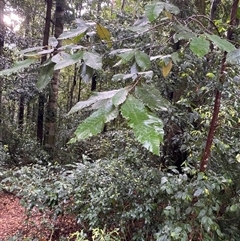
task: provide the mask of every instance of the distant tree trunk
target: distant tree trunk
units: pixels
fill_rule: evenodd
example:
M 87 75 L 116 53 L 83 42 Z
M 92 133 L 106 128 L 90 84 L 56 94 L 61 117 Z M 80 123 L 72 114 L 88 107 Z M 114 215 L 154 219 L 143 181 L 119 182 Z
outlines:
M 205 15 L 206 11 L 206 1 L 204 0 L 195 0 L 195 5 L 197 9 L 197 11 L 200 13 L 198 14 Z
M 5 3 L 4 0 L 0 0 L 0 56 L 3 55 L 4 39 L 4 28 L 3 15 Z M 3 116 L 2 99 L 2 78 L 0 78 L 0 143 L 2 140 L 2 120 Z
M 32 110 L 31 106 L 30 101 L 27 102 L 26 115 L 26 119 L 29 121 L 31 118 L 31 110 Z
M 46 108 L 46 117 L 45 128 L 44 141 L 45 147 L 49 148 L 50 153 L 53 147 L 54 147 L 56 134 L 57 112 L 57 108 L 58 92 L 60 80 L 60 70 L 56 70 L 58 71 L 54 71 L 53 77 L 50 84 L 49 97 L 48 102 Z M 55 17 L 55 31 L 54 35 L 57 39 L 63 31 L 63 26 L 64 8 L 65 4 L 64 0 L 57 0 L 56 2 Z M 61 47 L 61 42 L 60 40 L 57 47 Z
M 38 105 L 38 110 L 37 129 L 37 138 L 41 145 L 43 142 L 43 132 L 44 114 L 44 109 L 45 95 L 42 93 L 39 94 Z M 52 0 L 46 0 L 47 5 L 46 16 L 44 33 L 43 42 L 43 46 L 47 46 L 48 44 L 49 34 L 50 30 L 51 18 Z M 46 58 L 44 55 L 41 60 L 42 64 L 46 59 Z
M 221 0 L 213 0 L 211 5 L 210 12 L 210 19 L 212 20 L 216 19 L 215 18 L 217 7 L 221 4 Z
M 22 131 L 22 129 L 24 122 L 24 99 L 25 101 L 24 95 L 22 92 L 20 95 L 19 101 L 19 105 L 18 120 L 18 126 L 20 131 Z
M 97 76 L 95 73 L 92 77 L 91 90 L 91 91 L 95 91 L 96 89 L 97 82 L 96 81 Z
M 69 109 L 71 109 L 73 105 L 73 98 L 74 90 L 76 85 L 77 79 L 77 72 L 78 74 L 77 64 L 75 64 L 74 71 L 74 77 L 72 85 L 70 91 L 70 96 L 69 105 Z
M 79 80 L 78 91 L 77 101 L 79 102 L 81 97 L 81 92 L 82 84 L 82 80 L 80 76 Z

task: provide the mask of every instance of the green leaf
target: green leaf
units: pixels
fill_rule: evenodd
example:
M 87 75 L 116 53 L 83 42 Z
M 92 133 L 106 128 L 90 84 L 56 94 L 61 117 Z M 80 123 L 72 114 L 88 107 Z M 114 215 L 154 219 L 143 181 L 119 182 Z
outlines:
M 121 91 L 121 89 L 119 90 L 114 90 L 102 92 L 94 92 L 92 96 L 87 100 L 85 101 L 81 101 L 74 105 L 71 109 L 68 114 L 71 114 L 81 110 L 92 105 L 93 104 L 106 99 L 111 99 L 117 92 Z
M 58 43 L 58 40 L 54 37 L 50 37 L 48 41 L 48 44 L 52 47 L 54 48 L 57 47 Z
M 180 30 L 173 35 L 174 43 L 176 43 L 180 40 L 188 40 L 192 39 L 196 37 L 196 35 L 189 30 L 189 31 L 184 30 Z
M 222 50 L 228 52 L 230 52 L 236 49 L 235 46 L 225 39 L 221 39 L 220 37 L 216 35 L 212 35 L 205 33 L 205 34 L 209 40 L 210 40 Z
M 136 51 L 135 54 L 135 58 L 136 62 L 140 68 L 143 68 L 141 69 L 146 70 L 150 68 L 151 66 L 150 57 L 148 55 L 141 51 Z
M 164 3 L 160 2 L 157 2 L 153 4 L 148 4 L 145 9 L 145 13 L 149 21 L 152 22 L 157 19 L 160 14 L 164 9 Z
M 130 50 L 123 53 L 119 54 L 119 57 L 122 59 L 123 63 L 126 63 L 130 61 L 134 56 L 136 51 L 135 49 L 131 50 Z
M 143 33 L 149 30 L 151 27 L 150 25 L 147 25 L 143 26 L 132 26 L 128 28 L 127 29 L 133 32 L 139 33 Z
M 113 105 L 117 107 L 118 106 L 123 103 L 126 99 L 129 92 L 129 88 L 125 87 L 127 88 L 123 88 L 118 91 L 120 92 L 118 92 L 112 97 L 112 101 Z
M 92 79 L 93 73 L 94 75 L 94 71 L 91 67 L 87 66 L 84 62 L 81 67 L 81 74 L 80 74 L 83 81 L 86 83 L 90 82 Z
M 83 52 L 79 52 L 71 55 L 62 55 L 61 54 L 62 58 L 59 62 L 57 62 L 54 68 L 54 70 L 62 69 L 63 68 L 67 67 L 71 65 L 73 65 L 78 62 L 83 58 Z
M 240 49 L 235 49 L 235 50 L 228 52 L 227 56 L 226 61 L 227 62 L 231 64 L 240 64 Z
M 83 34 L 87 31 L 88 27 L 84 26 L 83 27 L 75 29 L 71 29 L 70 31 L 63 32 L 58 38 L 58 40 L 61 40 L 75 37 Z
M 149 22 L 146 16 L 145 16 L 143 17 L 142 17 L 135 21 L 135 23 L 130 27 L 126 29 L 130 29 L 128 30 L 139 33 L 142 33 L 149 30 L 152 27 L 149 24 Z
M 102 58 L 99 54 L 95 53 L 88 52 L 84 52 L 83 57 L 83 59 L 86 65 L 94 69 L 101 69 L 102 67 Z
M 110 104 L 110 105 L 104 107 L 100 109 L 99 109 L 92 114 L 79 125 L 74 133 L 75 138 L 74 136 L 69 142 L 69 143 L 73 143 L 77 141 L 86 139 L 92 136 L 94 136 L 98 134 L 103 131 L 104 125 L 104 124 L 116 118 L 118 114 L 118 110 Z
M 112 81 L 117 81 L 115 82 L 120 81 L 126 80 L 131 78 L 136 74 L 132 73 L 134 74 L 117 74 L 112 77 Z
M 174 5 L 168 3 L 162 2 L 155 2 L 155 3 L 147 5 L 145 9 L 145 13 L 149 21 L 152 22 L 157 19 L 164 9 L 169 12 L 176 15 L 177 14 L 180 12 L 179 8 Z
M 236 212 L 238 210 L 238 206 L 235 204 L 234 204 L 230 206 L 230 211 L 232 212 Z
M 162 110 L 166 111 L 170 104 L 169 102 L 161 97 L 161 94 L 159 90 L 153 85 L 148 85 L 144 84 L 141 86 L 137 86 L 135 89 L 135 91 L 136 97 L 140 99 L 147 107 L 153 111 L 156 110 Z
M 160 144 L 163 140 L 163 126 L 162 121 L 147 109 L 142 102 L 130 94 L 127 99 L 121 107 L 121 113 L 124 118 L 128 120 L 128 125 L 132 128 L 137 140 L 146 148 L 151 152 L 157 155 L 159 155 L 160 148 Z
M 202 36 L 201 36 L 197 38 L 196 37 L 192 39 L 191 44 L 190 42 L 190 47 L 191 51 L 199 57 L 201 58 L 202 57 L 209 52 L 209 48 L 210 44 L 209 41 L 208 41 Z
M 100 39 L 108 41 L 107 42 L 109 47 L 113 46 L 112 45 L 111 38 L 111 34 L 108 29 L 101 25 L 102 24 L 97 23 L 96 30 L 97 28 L 97 33 Z
M 101 110 L 99 110 L 95 112 L 86 119 L 85 118 L 84 122 L 79 125 L 74 133 L 74 135 L 75 137 L 70 140 L 69 143 L 73 143 L 77 141 L 89 138 L 89 137 L 94 136 L 98 134 L 103 131 L 105 120 L 105 113 Z
M 171 55 L 159 55 L 155 56 L 151 56 L 150 59 L 152 61 L 158 59 L 167 59 L 171 58 Z
M 44 89 L 50 82 L 53 76 L 54 68 L 55 63 L 51 62 L 50 64 L 43 66 L 40 70 L 39 78 L 36 84 L 36 86 L 40 91 Z
M 33 52 L 37 50 L 41 50 L 45 47 L 43 46 L 39 46 L 37 47 L 33 47 L 29 48 L 19 51 L 20 56 L 21 55 L 25 55 L 23 54 L 28 53 Z
M 153 75 L 153 71 L 146 71 L 144 72 L 138 72 L 137 74 L 142 77 L 146 79 L 147 81 L 152 80 Z
M 5 75 L 9 75 L 15 72 L 17 72 L 25 68 L 29 67 L 29 66 L 39 60 L 35 58 L 28 58 L 28 59 L 18 62 L 15 63 L 12 68 L 8 69 L 7 69 L 0 71 L 0 77 Z
M 164 3 L 164 6 L 165 10 L 171 13 L 176 15 L 180 13 L 180 11 L 178 7 L 172 4 L 168 3 Z

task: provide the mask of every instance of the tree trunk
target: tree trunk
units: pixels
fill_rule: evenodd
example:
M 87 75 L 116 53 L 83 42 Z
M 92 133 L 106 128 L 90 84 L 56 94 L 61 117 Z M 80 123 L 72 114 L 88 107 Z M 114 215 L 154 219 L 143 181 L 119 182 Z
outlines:
M 73 104 L 73 97 L 74 91 L 77 81 L 77 75 L 78 71 L 77 64 L 75 64 L 74 71 L 74 77 L 72 85 L 70 91 L 70 95 L 69 106 L 69 110 L 72 108 Z
M 221 102 L 221 93 L 219 89 L 216 89 L 215 100 L 213 113 L 211 123 L 209 129 L 205 148 L 202 157 L 200 164 L 200 170 L 201 172 L 205 172 L 208 166 L 209 159 L 211 154 L 211 149 L 214 137 L 214 135 L 217 125 Z M 232 26 L 236 25 L 237 10 L 238 8 L 239 0 L 233 0 L 231 8 L 230 19 L 230 25 L 228 29 L 227 35 L 227 39 L 230 40 L 232 39 L 232 34 L 233 34 L 232 30 Z M 224 82 L 225 75 L 226 69 L 226 60 L 227 52 L 225 52 L 221 63 L 220 76 L 219 83 L 222 85 Z M 211 8 L 211 18 L 213 13 Z M 212 17 L 211 20 L 213 20 Z
M 22 92 L 20 95 L 19 101 L 19 105 L 18 120 L 18 126 L 20 131 L 22 131 L 22 129 L 24 122 L 24 98 L 25 100 L 24 95 Z
M 58 93 L 60 78 L 60 70 L 55 70 L 57 71 L 54 71 L 53 77 L 50 84 L 49 97 L 48 102 L 46 108 L 46 119 L 45 126 L 44 141 L 45 147 L 49 148 L 50 153 L 55 144 L 56 134 L 57 111 L 57 105 Z M 55 17 L 55 33 L 54 35 L 57 39 L 63 31 L 63 23 L 64 9 L 65 3 L 64 5 L 64 0 L 57 0 L 56 2 Z M 60 40 L 57 47 L 61 47 L 61 42 Z
M 40 93 L 39 95 L 38 106 L 38 110 L 37 129 L 37 138 L 40 143 L 41 145 L 43 141 L 43 131 L 44 113 L 44 107 L 45 97 L 44 93 Z M 43 46 L 47 46 L 48 44 L 49 34 L 50 30 L 51 18 L 52 0 L 48 0 L 46 1 L 47 5 L 46 16 L 44 33 L 43 42 Z M 41 60 L 42 64 L 46 59 L 46 56 L 43 56 Z
M 3 53 L 4 41 L 4 28 L 3 15 L 5 3 L 4 0 L 0 0 L 0 57 Z M 2 119 L 3 115 L 2 100 L 2 81 L 3 81 L 1 77 L 0 78 L 0 142 L 2 142 Z
M 195 5 L 197 9 L 197 11 L 200 13 L 198 14 L 205 15 L 206 9 L 206 1 L 204 0 L 195 0 Z

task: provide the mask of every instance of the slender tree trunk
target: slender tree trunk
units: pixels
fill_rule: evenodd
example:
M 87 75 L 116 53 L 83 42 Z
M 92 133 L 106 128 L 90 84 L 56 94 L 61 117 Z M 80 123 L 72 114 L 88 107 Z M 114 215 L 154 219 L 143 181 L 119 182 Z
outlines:
M 40 93 L 39 95 L 38 104 L 38 110 L 37 129 L 37 138 L 41 145 L 43 142 L 43 132 L 44 114 L 44 107 L 45 97 L 44 93 Z M 48 44 L 49 34 L 50 30 L 51 18 L 52 0 L 48 0 L 46 1 L 47 5 L 46 16 L 44 33 L 43 42 L 43 46 L 47 46 Z M 45 55 L 41 60 L 42 64 L 46 59 Z
M 221 100 L 221 94 L 220 90 L 216 89 L 215 100 L 213 114 L 208 134 L 205 148 L 202 157 L 200 165 L 200 171 L 202 172 L 206 171 L 211 153 L 211 149 L 213 141 L 214 135 L 217 125 L 220 108 Z M 227 36 L 227 40 L 231 40 L 233 32 L 232 33 L 232 28 L 236 23 L 237 10 L 238 8 L 239 0 L 233 0 L 231 9 L 230 20 L 230 25 L 228 29 Z M 220 84 L 223 84 L 225 78 L 224 74 L 226 70 L 226 58 L 227 54 L 225 51 L 223 58 L 222 58 L 220 74 L 220 81 L 219 79 Z M 212 10 L 211 13 L 212 15 Z
M 0 0 L 0 57 L 3 53 L 4 41 L 4 28 L 3 15 L 5 3 L 4 0 Z M 2 81 L 3 81 L 1 77 L 0 78 L 0 142 L 1 142 L 3 138 L 2 137 L 2 120 L 3 116 L 2 99 Z
M 24 95 L 22 92 L 20 95 L 19 102 L 19 106 L 18 121 L 18 126 L 20 131 L 22 131 L 23 126 L 24 122 L 24 98 L 25 100 Z
M 76 84 L 77 80 L 77 76 L 78 70 L 77 72 L 78 68 L 77 70 L 77 64 L 75 64 L 74 71 L 74 77 L 72 85 L 70 91 L 70 96 L 69 105 L 69 109 L 71 109 L 73 105 L 73 97 L 74 91 Z
M 48 101 L 46 108 L 46 117 L 45 128 L 44 143 L 46 147 L 51 149 L 54 147 L 56 136 L 57 111 L 57 107 L 58 93 L 60 78 L 60 70 L 56 70 L 58 71 L 54 71 L 53 77 L 50 84 L 49 98 Z M 63 31 L 63 24 L 64 8 L 65 4 L 63 0 L 57 0 L 56 2 L 55 17 L 55 31 L 54 35 L 57 39 Z M 61 42 L 60 40 L 57 47 L 61 47 Z
M 91 91 L 95 91 L 96 89 L 97 82 L 96 81 L 97 75 L 95 74 L 93 74 L 92 78 L 91 87 Z
M 78 91 L 77 101 L 79 102 L 81 97 L 81 92 L 82 84 L 82 80 L 80 76 L 79 80 Z
M 29 122 L 31 118 L 31 109 L 32 111 L 31 105 L 29 100 L 27 103 L 26 114 L 26 118 Z

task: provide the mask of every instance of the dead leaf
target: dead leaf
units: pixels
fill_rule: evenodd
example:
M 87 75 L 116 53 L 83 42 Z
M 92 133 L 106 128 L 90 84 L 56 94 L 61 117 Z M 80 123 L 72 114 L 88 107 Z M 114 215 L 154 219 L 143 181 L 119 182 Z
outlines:
M 162 73 L 165 79 L 167 76 L 168 76 L 172 68 L 172 64 L 173 66 L 172 61 L 173 60 L 170 60 L 167 65 L 163 66 L 162 69 Z

